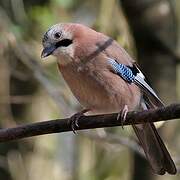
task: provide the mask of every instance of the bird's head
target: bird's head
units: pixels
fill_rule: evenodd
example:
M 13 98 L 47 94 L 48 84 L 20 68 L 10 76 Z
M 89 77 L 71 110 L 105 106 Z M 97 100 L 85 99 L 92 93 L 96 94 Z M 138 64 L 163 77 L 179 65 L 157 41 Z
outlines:
M 63 56 L 73 56 L 74 47 L 74 42 L 73 24 L 57 24 L 48 29 L 48 30 L 44 35 L 42 41 L 43 46 L 44 48 L 41 55 L 42 58 L 46 57 L 50 55 L 58 56 L 62 57 Z
M 100 33 L 99 33 L 88 27 L 80 24 L 70 23 L 61 23 L 55 25 L 48 29 L 46 33 L 44 34 L 42 42 L 44 48 L 41 55 L 42 58 L 52 55 L 56 56 L 60 64 L 67 64 L 70 62 L 74 61 L 78 62 L 80 58 L 81 59 L 84 59 L 97 50 L 99 42 L 106 40 L 106 38 Z

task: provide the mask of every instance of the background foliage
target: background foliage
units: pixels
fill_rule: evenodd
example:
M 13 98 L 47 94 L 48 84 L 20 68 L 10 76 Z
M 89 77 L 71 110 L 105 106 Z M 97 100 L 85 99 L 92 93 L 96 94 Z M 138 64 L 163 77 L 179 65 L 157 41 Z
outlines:
M 40 53 L 42 49 L 41 40 L 44 32 L 52 25 L 59 22 L 78 22 L 89 26 L 114 38 L 140 63 L 151 82 L 162 98 L 167 103 L 178 102 L 180 85 L 179 80 L 180 76 L 179 55 L 180 53 L 178 23 L 180 19 L 180 2 L 177 0 L 137 0 L 133 1 L 127 0 L 118 1 L 114 0 L 102 0 L 100 1 L 92 0 L 2 0 L 0 2 L 0 80 L 1 84 L 0 89 L 0 124 L 1 128 L 16 126 L 18 124 L 26 123 L 34 121 L 41 121 L 60 117 L 69 116 L 80 109 L 80 106 L 74 98 L 59 74 L 57 70 L 55 59 L 51 57 L 43 61 L 40 58 Z M 180 175 L 172 176 L 167 175 L 162 177 L 152 174 L 149 167 L 144 158 L 130 126 L 124 129 L 118 128 L 101 129 L 81 132 L 80 131 L 78 137 L 71 133 L 49 135 L 0 144 L 0 179 L 13 180 L 37 180 L 41 179 L 64 180 L 76 179 L 81 180 L 112 180 L 121 179 L 125 180 L 134 179 L 156 179 L 175 180 L 180 178 Z M 166 143 L 174 158 L 178 168 L 180 167 L 180 138 L 179 131 L 180 125 L 175 121 L 161 125 L 160 130 Z M 162 20 L 164 16 L 166 21 Z

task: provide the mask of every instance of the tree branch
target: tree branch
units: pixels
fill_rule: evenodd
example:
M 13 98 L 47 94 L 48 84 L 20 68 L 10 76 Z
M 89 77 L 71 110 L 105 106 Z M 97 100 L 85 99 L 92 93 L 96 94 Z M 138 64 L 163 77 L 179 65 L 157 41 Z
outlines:
M 34 123 L 25 125 L 21 125 L 14 128 L 9 128 L 0 130 L 0 142 L 4 142 L 8 141 L 13 140 L 40 135 L 46 134 L 57 133 L 63 132 L 72 131 L 70 120 L 70 118 L 65 118 L 67 119 L 59 119 L 53 120 Z M 166 107 L 161 108 L 157 109 L 153 109 L 145 111 L 137 112 L 138 111 L 128 112 L 126 120 L 123 125 L 129 125 L 149 122 L 153 122 L 169 120 L 180 118 L 180 104 L 173 104 Z M 121 126 L 121 122 L 117 120 L 117 113 L 113 113 L 115 114 L 98 115 L 90 116 L 82 116 L 78 121 L 79 127 L 77 127 L 77 130 L 89 129 L 98 128 L 108 127 Z

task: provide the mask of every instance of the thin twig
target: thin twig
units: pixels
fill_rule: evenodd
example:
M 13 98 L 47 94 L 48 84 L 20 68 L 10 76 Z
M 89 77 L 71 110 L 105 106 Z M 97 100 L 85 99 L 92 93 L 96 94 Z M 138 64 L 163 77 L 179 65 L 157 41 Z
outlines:
M 57 133 L 63 132 L 72 131 L 71 123 L 70 118 L 65 118 L 67 119 L 59 119 L 34 123 L 26 125 L 22 125 L 14 128 L 9 128 L 0 130 L 0 142 L 3 142 L 11 140 L 15 140 L 23 138 L 29 137 L 46 134 Z M 153 109 L 139 112 L 135 111 L 131 112 L 128 113 L 127 116 L 126 120 L 123 125 L 129 125 L 149 122 L 153 122 L 169 120 L 180 118 L 180 104 L 173 104 L 166 107 L 161 108 L 157 109 Z M 109 127 L 120 126 L 122 125 L 120 121 L 117 121 L 117 113 L 113 113 L 115 114 L 98 115 L 90 116 L 83 116 L 79 118 L 78 123 L 79 127 L 77 127 L 77 130 L 89 129 L 98 128 Z

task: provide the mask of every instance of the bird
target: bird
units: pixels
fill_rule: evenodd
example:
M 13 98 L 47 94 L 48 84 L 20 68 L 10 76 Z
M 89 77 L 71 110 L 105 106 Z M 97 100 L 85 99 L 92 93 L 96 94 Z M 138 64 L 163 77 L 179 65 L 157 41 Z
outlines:
M 128 111 L 139 110 L 145 110 L 153 108 L 163 107 L 164 105 L 158 96 L 152 88 L 136 62 L 117 41 L 106 35 L 82 24 L 72 23 L 60 23 L 52 26 L 47 30 L 43 36 L 42 41 L 43 49 L 41 55 L 42 59 L 51 55 L 56 56 L 58 69 L 74 95 L 83 107 L 85 109 L 78 114 L 80 115 L 88 111 L 91 114 L 100 114 L 117 113 L 121 112 L 121 118 L 122 122 L 126 120 L 126 115 Z M 164 175 L 166 172 L 170 174 L 176 174 L 177 171 L 174 163 L 154 124 L 152 123 L 143 123 L 145 124 L 132 125 L 133 128 L 149 162 L 152 169 L 155 174 Z

